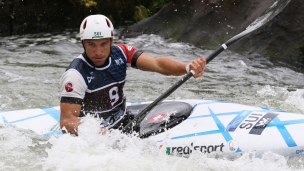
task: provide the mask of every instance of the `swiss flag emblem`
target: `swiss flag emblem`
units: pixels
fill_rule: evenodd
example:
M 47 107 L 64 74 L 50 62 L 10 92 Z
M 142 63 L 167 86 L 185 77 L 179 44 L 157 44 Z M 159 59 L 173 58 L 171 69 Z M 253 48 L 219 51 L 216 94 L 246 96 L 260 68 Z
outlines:
M 68 93 L 69 92 L 73 91 L 73 84 L 69 82 L 65 85 L 65 89 Z
M 153 117 L 149 119 L 148 123 L 154 123 L 162 121 L 167 115 L 166 113 L 161 113 L 163 114 L 157 114 L 153 116 Z

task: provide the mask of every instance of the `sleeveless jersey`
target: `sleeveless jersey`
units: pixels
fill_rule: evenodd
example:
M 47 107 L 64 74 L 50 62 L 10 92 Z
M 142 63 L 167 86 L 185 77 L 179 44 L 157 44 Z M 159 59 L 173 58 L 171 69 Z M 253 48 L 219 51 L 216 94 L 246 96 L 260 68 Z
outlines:
M 136 68 L 136 61 L 141 53 L 134 48 L 123 44 L 116 45 L 112 45 L 110 55 L 106 65 L 101 67 L 94 67 L 85 55 L 80 55 L 73 60 L 61 78 L 61 102 L 69 103 L 82 104 L 82 109 L 79 117 L 89 114 L 97 116 L 104 119 L 106 122 L 102 123 L 106 126 L 115 124 L 121 119 L 125 112 L 125 99 L 123 89 L 125 83 L 127 66 L 130 65 Z

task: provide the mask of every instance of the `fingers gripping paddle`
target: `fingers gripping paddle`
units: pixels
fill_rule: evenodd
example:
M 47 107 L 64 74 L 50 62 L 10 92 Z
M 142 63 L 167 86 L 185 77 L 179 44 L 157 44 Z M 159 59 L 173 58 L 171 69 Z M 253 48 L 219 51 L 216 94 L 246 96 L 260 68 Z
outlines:
M 289 0 L 277 0 L 271 7 L 266 10 L 263 14 L 247 27 L 244 31 L 233 37 L 223 44 L 216 50 L 206 58 L 206 60 L 207 64 L 223 51 L 229 47 L 231 45 L 247 35 L 252 32 L 256 30 L 275 17 L 278 13 L 284 9 L 286 5 L 291 1 Z M 195 74 L 194 71 L 191 71 L 188 73 L 181 79 L 171 87 L 163 94 L 160 96 L 143 110 L 130 122 L 124 127 L 123 127 L 122 131 L 126 133 L 129 133 L 133 131 L 133 127 L 138 126 L 141 121 L 147 116 L 148 112 L 158 104 L 161 102 L 171 94 L 185 82 Z

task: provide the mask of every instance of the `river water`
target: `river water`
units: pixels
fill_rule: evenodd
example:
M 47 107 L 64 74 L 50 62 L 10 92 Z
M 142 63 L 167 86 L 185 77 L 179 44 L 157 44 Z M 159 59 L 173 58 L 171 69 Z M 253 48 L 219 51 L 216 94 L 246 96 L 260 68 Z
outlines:
M 94 119 L 89 118 L 81 129 L 82 133 L 79 137 L 73 137 L 69 135 L 48 137 L 44 137 L 27 130 L 22 130 L 10 125 L 0 125 L 0 170 L 163 170 L 247 170 L 304 170 L 304 162 L 301 156 L 289 159 L 268 152 L 261 158 L 254 158 L 247 154 L 234 160 L 223 158 L 213 158 L 200 154 L 193 154 L 188 158 L 169 156 L 154 146 L 152 141 L 131 138 L 114 131 L 111 135 L 101 136 L 93 132 L 96 126 Z M 244 56 L 226 50 L 207 65 L 204 76 L 197 79 L 191 78 L 167 99 L 191 99 L 222 100 L 250 105 L 284 110 L 296 113 L 304 113 L 304 86 L 303 73 L 299 73 L 285 67 L 275 65 L 266 58 L 258 55 Z M 84 51 L 78 38 L 78 33 L 71 29 L 59 34 L 41 34 L 6 37 L 0 38 L 0 111 L 35 108 L 59 105 L 59 78 L 74 57 Z M 164 39 L 155 35 L 143 35 L 132 38 L 115 38 L 115 43 L 125 43 L 133 46 L 153 56 L 168 56 L 185 62 L 189 62 L 199 56 L 206 56 L 213 51 L 199 49 L 193 46 Z M 130 68 L 128 69 L 125 93 L 129 102 L 154 100 L 182 77 L 166 76 L 142 71 Z

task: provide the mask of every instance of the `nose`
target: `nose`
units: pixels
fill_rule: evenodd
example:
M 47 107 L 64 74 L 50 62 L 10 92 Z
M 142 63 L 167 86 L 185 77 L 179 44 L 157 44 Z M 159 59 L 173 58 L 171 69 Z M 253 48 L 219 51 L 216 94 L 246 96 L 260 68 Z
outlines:
M 102 47 L 98 47 L 97 45 L 95 52 L 96 55 L 98 56 L 102 56 L 103 52 L 103 48 Z

